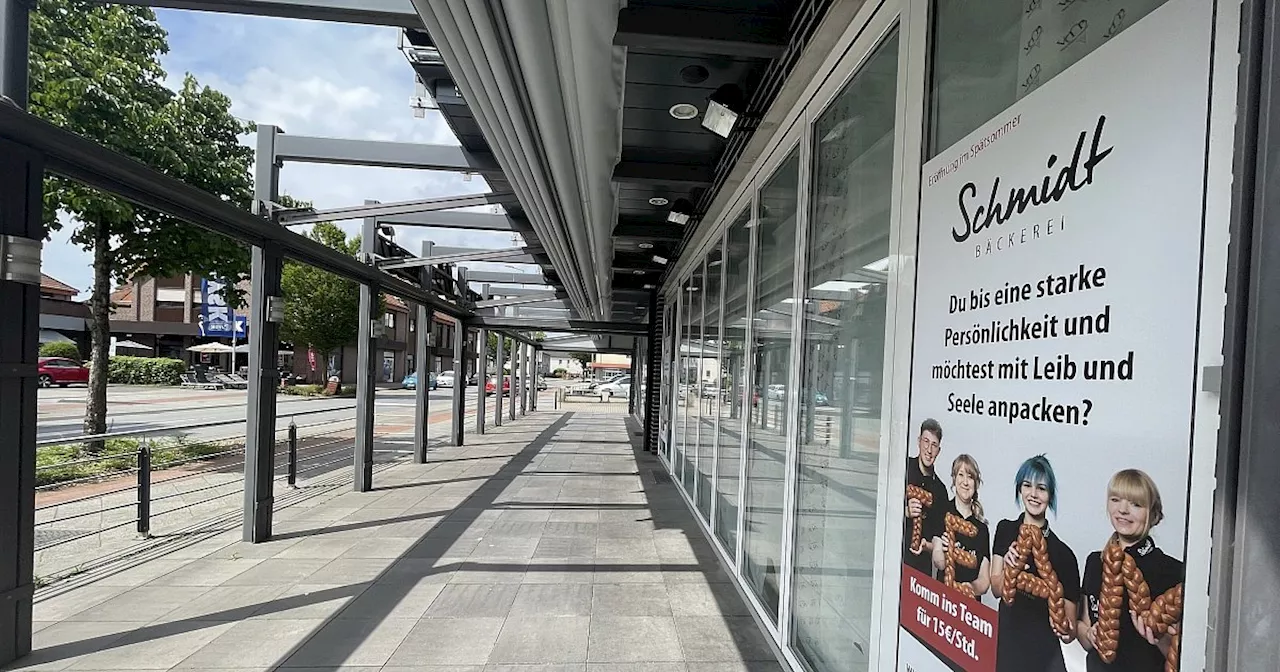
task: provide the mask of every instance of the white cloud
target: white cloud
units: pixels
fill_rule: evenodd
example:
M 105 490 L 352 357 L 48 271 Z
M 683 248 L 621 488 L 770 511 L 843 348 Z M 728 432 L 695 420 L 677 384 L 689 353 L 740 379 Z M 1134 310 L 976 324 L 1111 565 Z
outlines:
M 170 52 L 163 58 L 171 85 L 177 85 L 186 73 L 230 96 L 236 117 L 278 126 L 286 133 L 327 137 L 457 145 L 453 134 L 438 112 L 428 112 L 425 118 L 414 118 L 408 102 L 414 91 L 413 71 L 398 49 L 399 29 L 173 10 L 157 10 L 158 17 L 170 34 Z M 287 164 L 281 171 L 281 191 L 312 202 L 318 209 L 360 205 L 367 199 L 392 202 L 488 191 L 484 180 L 451 173 L 313 164 Z M 506 247 L 512 244 L 510 233 L 410 229 L 401 227 L 396 240 L 412 251 L 428 238 L 441 245 L 475 247 Z M 90 254 L 65 244 L 68 228 L 52 241 L 46 254 L 46 272 L 82 290 L 88 290 Z M 343 229 L 355 234 L 359 222 L 343 222 Z M 252 147 L 252 135 L 243 140 Z

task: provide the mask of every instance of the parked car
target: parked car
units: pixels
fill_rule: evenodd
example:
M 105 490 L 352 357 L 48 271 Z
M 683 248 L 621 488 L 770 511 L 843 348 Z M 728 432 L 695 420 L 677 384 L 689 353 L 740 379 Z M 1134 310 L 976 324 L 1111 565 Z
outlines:
M 486 380 L 485 387 L 485 391 L 486 395 L 493 394 L 497 389 L 496 377 L 491 377 Z M 510 392 L 511 376 L 504 376 L 502 384 L 502 393 L 506 394 Z
M 453 371 L 443 371 L 437 375 L 436 379 L 438 388 L 450 388 L 454 387 L 455 379 L 455 375 Z
M 404 389 L 416 389 L 417 385 L 417 375 L 415 371 L 405 376 L 402 381 L 402 385 Z M 430 372 L 427 390 L 435 390 L 438 388 L 437 375 Z
M 631 375 L 623 375 L 609 382 L 600 384 L 596 387 L 596 391 L 604 401 L 613 396 L 624 397 L 629 396 L 631 384 Z
M 39 357 L 38 362 L 38 379 L 40 387 L 51 387 L 55 385 L 66 387 L 71 384 L 87 384 L 89 380 L 89 368 L 78 362 L 67 358 L 51 357 Z

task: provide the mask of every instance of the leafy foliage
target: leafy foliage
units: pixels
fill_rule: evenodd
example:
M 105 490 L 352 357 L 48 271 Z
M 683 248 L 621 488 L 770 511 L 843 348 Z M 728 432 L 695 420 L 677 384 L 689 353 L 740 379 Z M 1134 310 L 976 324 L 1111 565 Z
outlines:
M 232 116 L 229 98 L 186 75 L 177 91 L 169 89 L 159 57 L 168 51 L 167 34 L 148 7 L 103 4 L 90 0 L 40 0 L 30 15 L 30 112 L 237 205 L 247 207 L 252 199 L 252 150 L 240 143 L 238 137 L 254 128 Z M 233 283 L 248 274 L 249 252 L 239 243 L 64 178 L 50 176 L 44 184 L 43 217 L 47 230 L 61 229 L 60 213 L 69 213 L 76 227 L 70 238 L 73 243 L 93 252 L 94 279 L 88 300 L 91 372 L 84 427 L 86 434 L 105 431 L 111 281 L 123 282 L 138 274 L 162 277 L 188 273 L 231 280 L 227 300 L 234 306 L 242 300 Z M 106 445 L 98 441 L 89 450 L 104 450 Z
M 81 357 L 78 346 L 74 343 L 63 341 L 53 342 L 41 344 L 39 351 L 39 356 L 44 357 L 55 357 L 72 359 L 80 362 Z
M 354 341 L 358 335 L 360 314 L 359 305 L 359 284 L 315 267 L 295 262 L 286 262 L 282 277 L 282 286 L 285 303 L 284 321 L 282 325 L 282 338 L 296 344 L 304 344 L 315 350 L 320 360 L 325 361 L 331 352 Z M 332 222 L 322 222 L 314 226 L 307 236 L 329 247 L 354 256 L 361 246 L 359 236 L 348 240 L 345 232 Z M 379 297 L 379 314 L 384 300 Z
M 112 384 L 156 385 L 179 385 L 181 374 L 187 369 L 185 363 L 178 359 L 150 357 L 115 356 L 110 358 L 108 370 L 108 382 Z

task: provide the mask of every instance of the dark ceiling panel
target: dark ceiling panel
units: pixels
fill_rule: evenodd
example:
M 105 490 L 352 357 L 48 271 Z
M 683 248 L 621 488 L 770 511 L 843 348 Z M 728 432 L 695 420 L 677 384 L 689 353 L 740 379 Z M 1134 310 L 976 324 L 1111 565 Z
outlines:
M 640 50 L 627 50 L 626 83 L 679 86 L 705 89 L 709 92 L 724 84 L 744 81 L 749 72 L 768 63 L 763 60 L 687 54 L 648 53 Z M 681 70 L 690 66 L 701 66 L 706 69 L 706 79 L 699 83 L 691 83 L 682 78 Z
M 697 153 L 705 156 L 698 163 L 702 165 L 710 165 L 723 147 L 723 141 L 713 133 L 666 132 L 650 129 L 624 129 L 622 136 L 624 145 L 644 146 L 650 148 L 680 150 Z

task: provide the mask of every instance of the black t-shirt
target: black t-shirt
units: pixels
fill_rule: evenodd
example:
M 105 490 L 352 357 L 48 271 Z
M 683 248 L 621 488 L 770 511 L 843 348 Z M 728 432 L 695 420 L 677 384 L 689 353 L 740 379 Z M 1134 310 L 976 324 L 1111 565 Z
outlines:
M 1129 614 L 1129 598 L 1126 591 L 1121 611 L 1119 641 L 1115 661 L 1110 664 L 1103 662 L 1096 650 L 1089 651 L 1086 668 L 1091 672 L 1160 672 L 1164 669 L 1165 657 L 1157 647 L 1150 644 L 1138 633 Z M 1167 555 L 1157 547 L 1151 537 L 1125 549 L 1134 559 L 1150 589 L 1150 596 L 1154 599 L 1183 581 L 1184 569 L 1182 562 Z M 1102 583 L 1101 551 L 1095 551 L 1087 557 L 1082 584 L 1082 593 L 1091 623 L 1098 623 L 1100 607 L 1099 599 Z
M 984 522 L 971 515 L 967 517 L 961 515 L 956 507 L 954 498 L 948 501 L 947 506 L 938 517 L 938 522 L 930 537 L 944 537 L 946 532 L 945 527 L 945 517 L 947 513 L 952 513 L 963 518 L 974 525 L 977 530 L 977 535 L 971 538 L 956 532 L 956 545 L 965 550 L 974 552 L 978 561 L 973 569 L 959 563 L 955 563 L 955 582 L 960 583 L 973 582 L 978 576 L 982 561 L 990 557 L 990 542 L 988 525 Z M 945 576 L 945 570 L 935 568 L 934 576 L 938 581 L 943 581 Z
M 936 464 L 933 472 L 927 476 L 920 469 L 917 457 L 909 457 L 907 467 L 907 484 L 921 487 L 932 493 L 933 499 L 932 505 L 923 507 L 921 516 L 923 520 L 922 539 L 928 542 L 937 531 L 943 529 L 943 518 L 947 509 L 948 494 L 945 486 L 936 474 Z M 911 540 L 912 518 L 904 514 L 903 531 L 903 559 L 905 564 L 914 568 L 928 576 L 933 576 L 932 554 L 926 551 L 916 554 L 911 551 Z
M 1012 605 L 1001 600 L 999 604 L 997 653 L 996 672 L 1036 672 L 1065 669 L 1060 641 L 1050 625 L 1047 601 L 1019 591 Z M 1043 529 L 1050 561 L 1064 592 L 1064 599 L 1078 604 L 1080 595 L 1078 584 L 1080 574 L 1076 558 L 1071 549 L 1054 534 L 1047 525 Z M 1018 536 L 1025 513 L 1016 520 L 1002 520 L 997 525 L 991 552 L 993 556 L 1004 556 Z M 1023 570 L 1036 573 L 1029 556 Z M 1012 590 L 1013 586 L 1005 586 L 1005 590 Z

